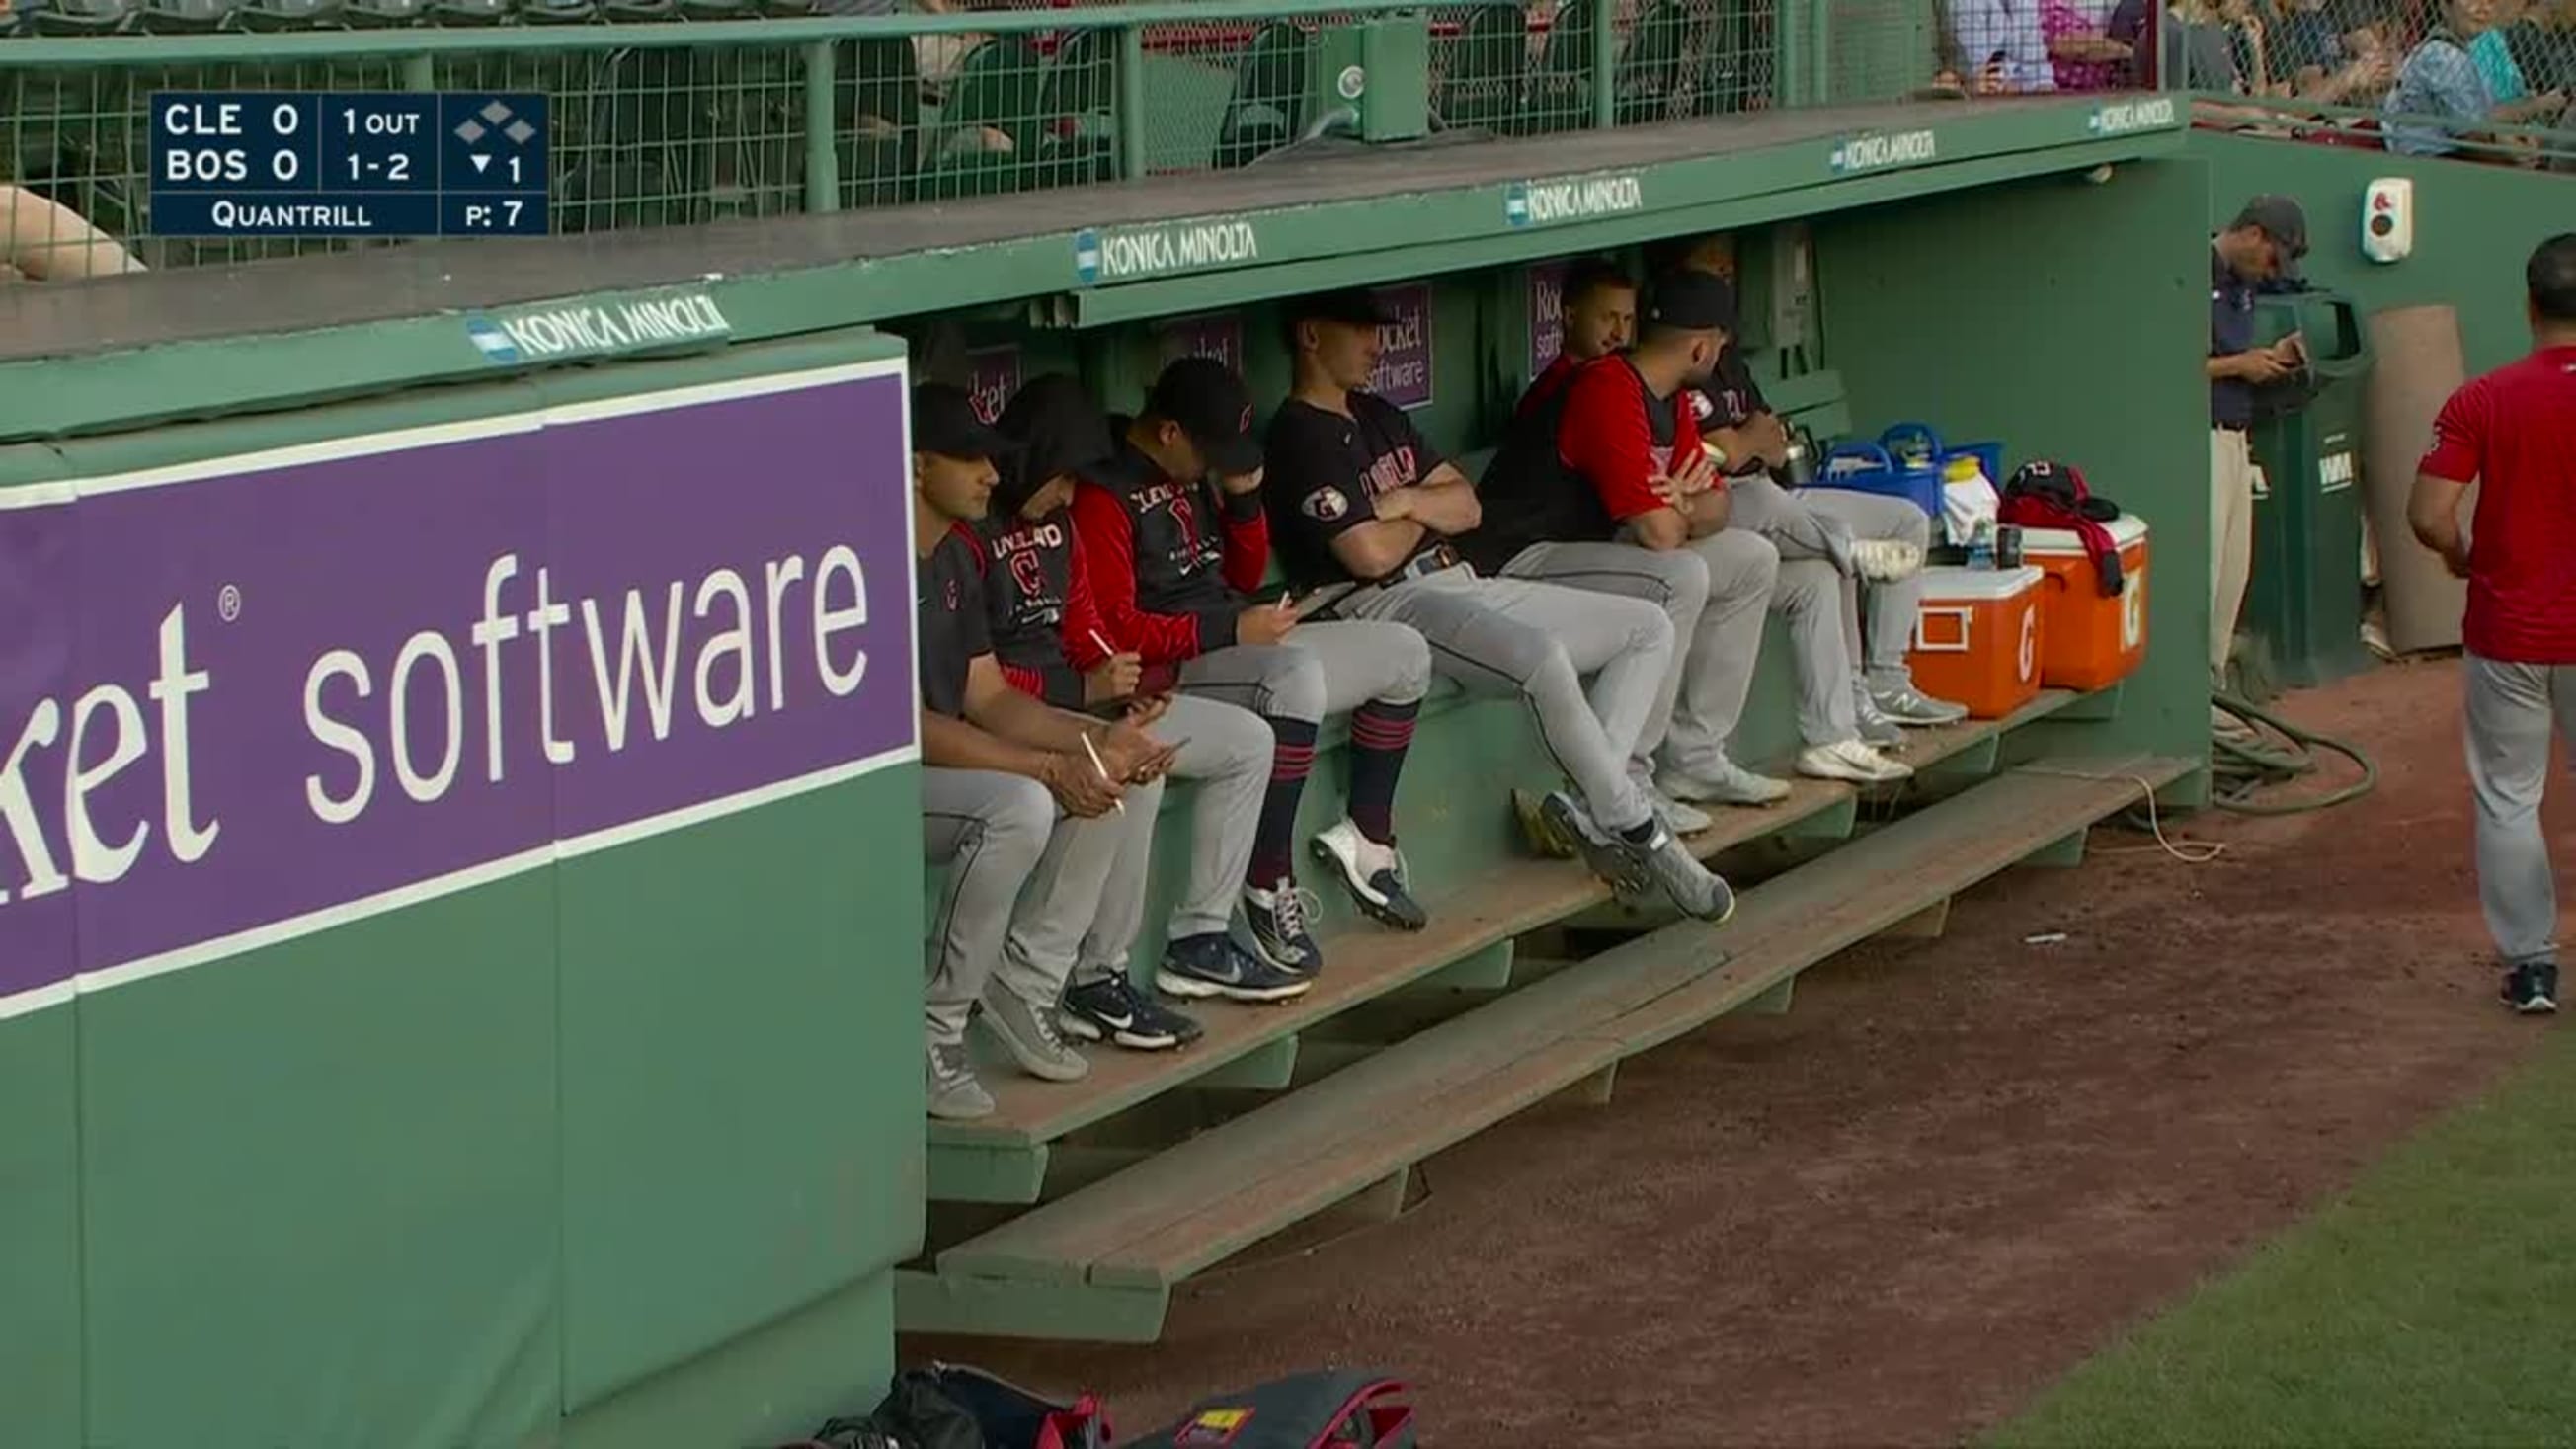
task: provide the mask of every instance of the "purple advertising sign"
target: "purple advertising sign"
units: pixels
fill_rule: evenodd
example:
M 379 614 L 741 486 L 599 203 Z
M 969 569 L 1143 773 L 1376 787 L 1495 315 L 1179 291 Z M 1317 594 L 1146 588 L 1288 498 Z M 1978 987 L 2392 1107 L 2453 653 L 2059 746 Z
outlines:
M 1377 300 L 1389 309 L 1395 320 L 1380 326 L 1382 352 L 1367 389 L 1403 409 L 1424 407 L 1434 401 L 1431 290 L 1428 284 L 1418 283 L 1376 291 Z
M 0 495 L 0 909 L 0 1016 L 229 954 L 826 784 L 908 756 L 916 749 L 901 365 L 882 363 L 735 382 L 301 447 Z
M 1528 271 L 1529 355 L 1528 377 L 1534 379 L 1550 365 L 1562 350 L 1563 338 L 1562 286 L 1569 269 L 1567 262 L 1557 261 L 1531 266 Z
M 1161 364 L 1165 365 L 1185 357 L 1202 356 L 1214 358 L 1240 374 L 1243 366 L 1243 332 L 1240 316 L 1233 314 L 1204 314 L 1175 320 L 1164 325 L 1158 332 Z
M 968 353 L 969 371 L 968 389 L 975 412 L 988 425 L 996 422 L 1009 400 L 1020 388 L 1022 381 L 1022 353 L 1017 345 L 1006 345 Z

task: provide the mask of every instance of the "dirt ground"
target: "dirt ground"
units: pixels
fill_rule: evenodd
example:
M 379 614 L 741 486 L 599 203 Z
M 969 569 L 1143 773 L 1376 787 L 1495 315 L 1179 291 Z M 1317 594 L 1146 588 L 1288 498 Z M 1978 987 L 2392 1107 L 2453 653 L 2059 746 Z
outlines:
M 2490 1083 L 2546 1029 L 2497 1007 L 2474 896 L 2456 708 L 2457 664 L 2396 666 L 2286 704 L 2286 716 L 2361 744 L 2382 769 L 2372 796 L 2321 814 L 2266 820 L 2204 814 L 2170 833 L 2228 845 L 2211 863 L 2178 863 L 2142 834 L 2100 828 L 2081 871 L 2017 870 L 1956 901 L 1944 939 L 1871 944 L 1802 977 L 1789 1016 L 1733 1019 L 1622 1065 L 1609 1106 L 1547 1105 L 1426 1163 L 1427 1195 L 1404 1216 L 1295 1255 L 1223 1267 L 1177 1294 L 1165 1342 L 1152 1348 L 907 1341 L 1044 1386 L 1099 1390 L 1127 1435 L 1158 1427 L 1199 1394 L 1325 1363 L 1384 1367 L 1416 1384 L 1427 1444 L 1446 1446 L 1953 1444 L 1998 1420 L 2122 1331 L 2339 1191 L 2388 1143 Z M 2569 803 L 2560 790 L 2550 817 L 2564 835 Z

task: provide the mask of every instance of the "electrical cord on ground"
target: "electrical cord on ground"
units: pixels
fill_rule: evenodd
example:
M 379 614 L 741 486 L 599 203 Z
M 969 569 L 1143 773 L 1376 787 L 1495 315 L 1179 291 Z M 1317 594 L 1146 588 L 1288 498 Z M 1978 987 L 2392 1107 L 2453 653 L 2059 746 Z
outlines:
M 2246 815 L 2277 816 L 2312 812 L 2346 804 L 2373 790 L 2379 777 L 2374 760 L 2350 743 L 2297 726 L 2232 694 L 2213 695 L 2214 708 L 2245 723 L 2253 733 L 2247 739 L 2218 734 L 2212 739 L 2212 803 L 2218 808 Z M 2359 769 L 2359 778 L 2325 794 L 2283 801 L 2257 799 L 2259 792 L 2304 779 L 2320 769 L 2320 751 L 2344 757 Z

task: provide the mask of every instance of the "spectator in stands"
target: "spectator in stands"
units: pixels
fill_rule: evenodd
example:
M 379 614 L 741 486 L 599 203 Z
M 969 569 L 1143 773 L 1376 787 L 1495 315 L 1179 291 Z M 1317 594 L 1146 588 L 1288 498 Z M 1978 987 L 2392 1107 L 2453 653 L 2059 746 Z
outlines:
M 20 186 L 0 183 L 0 280 L 62 280 L 145 271 L 145 267 L 123 246 L 71 209 Z
M 1061 1035 L 1055 1014 L 1081 943 L 1093 928 L 1115 860 L 1139 833 L 1150 836 L 1173 751 L 1147 733 L 1150 709 L 1113 725 L 1054 708 L 1010 686 L 991 650 L 979 547 L 964 527 L 985 517 L 998 476 L 991 460 L 1009 446 L 977 418 L 967 392 L 941 384 L 923 384 L 911 399 L 923 808 L 926 857 L 952 872 L 934 923 L 925 993 L 928 1109 L 932 1117 L 972 1120 L 995 1110 L 970 1061 L 963 1034 L 980 1003 L 980 1018 L 1025 1071 L 1049 1081 L 1070 1082 L 1086 1076 L 1089 1064 Z
M 1423 637 L 1400 624 L 1361 621 L 1305 622 L 1286 592 L 1271 602 L 1253 601 L 1269 565 L 1269 533 L 1262 502 L 1263 458 L 1250 397 L 1239 377 L 1216 359 L 1187 356 L 1165 367 L 1138 416 L 1112 420 L 1115 455 L 1084 474 L 1072 505 L 1090 584 L 1111 647 L 1140 655 L 1148 689 L 1168 685 L 1240 706 L 1268 719 L 1275 736 L 1274 763 L 1243 892 L 1243 910 L 1259 956 L 1210 961 L 1212 971 L 1260 971 L 1230 980 L 1178 968 L 1158 976 L 1158 986 L 1177 995 L 1245 997 L 1318 972 L 1323 957 L 1309 930 L 1309 904 L 1293 873 L 1296 819 L 1323 718 L 1350 712 L 1348 815 L 1308 842 L 1365 915 L 1397 929 L 1420 930 L 1428 917 L 1410 893 L 1393 826 L 1396 789 L 1432 666 Z
M 2108 8 L 2083 0 L 2041 0 L 2041 25 L 2058 91 L 2084 92 L 2115 89 L 2123 85 L 2133 53 L 2129 45 L 2108 36 Z
M 2576 93 L 2576 0 L 2547 0 L 2529 7 L 2515 20 L 2501 28 L 2513 61 L 2529 89 L 2538 93 Z
M 1014 686 L 1060 709 L 1110 715 L 1136 707 L 1140 662 L 1133 653 L 1111 653 L 1090 596 L 1068 507 L 1079 473 L 1107 462 L 1113 451 L 1106 420 L 1074 378 L 1058 374 L 1033 379 L 1012 398 L 998 425 L 1018 451 L 1003 462 L 993 510 L 973 530 L 983 551 L 988 619 L 1000 670 Z M 1273 756 L 1273 732 L 1254 714 L 1207 698 L 1169 698 L 1159 728 L 1178 750 L 1169 774 L 1196 782 L 1189 880 L 1169 925 L 1162 974 L 1242 983 L 1263 975 L 1229 933 L 1235 895 L 1242 887 Z M 1061 1024 L 1070 1035 L 1148 1051 L 1178 1046 L 1202 1035 L 1198 1023 L 1135 990 L 1128 962 L 1143 921 L 1152 833 L 1126 836 L 1064 996 Z M 1311 983 L 1295 978 L 1277 983 L 1266 1000 L 1301 995 Z
M 2465 144 L 2505 144 L 2488 126 L 2559 120 L 2568 106 L 2568 94 L 2556 91 L 2500 102 L 2471 50 L 2493 26 L 2494 0 L 2447 0 L 2444 18 L 2407 57 L 2384 104 L 2386 145 L 2394 153 L 2431 156 L 2460 154 Z M 2442 117 L 2442 122 L 2404 121 L 2407 116 Z M 2528 143 L 2511 143 L 2528 150 Z
M 1665 732 L 1650 724 L 1646 741 L 1662 736 L 1659 788 L 1674 799 L 1763 805 L 1786 796 L 1786 784 L 1748 771 L 1727 755 L 1759 652 L 1761 606 L 1781 615 L 1788 626 L 1799 683 L 1800 774 L 1863 783 L 1896 780 L 1913 773 L 1861 739 L 1834 564 L 1815 557 L 1786 558 L 1772 541 L 1751 529 L 1730 527 L 1734 491 L 1701 433 L 1691 394 L 1710 383 L 1736 325 L 1734 290 L 1715 273 L 1678 267 L 1663 274 L 1643 311 L 1636 346 L 1580 367 L 1555 393 L 1517 420 L 1481 484 L 1486 523 L 1463 544 L 1479 567 L 1655 601 L 1667 608 L 1682 645 Z
M 2041 0 L 1950 0 L 1951 32 L 1970 91 L 1979 95 L 2042 93 L 2056 89 L 2055 73 L 2043 26 Z
M 2524 272 L 2533 349 L 2525 358 L 2464 384 L 2437 417 L 2432 448 L 2420 462 L 2409 506 L 2410 530 L 2468 584 L 2464 623 L 2467 766 L 2476 813 L 2475 864 L 2481 905 L 2503 966 L 2501 997 L 2527 1015 L 2556 1012 L 2560 978 L 2555 941 L 2559 918 L 2550 848 L 2540 813 L 2550 773 L 2553 736 L 2569 729 L 2576 706 L 2576 597 L 2568 583 L 2576 546 L 2576 315 L 2576 233 L 2561 233 L 2534 249 Z M 2458 513 L 2470 483 L 2479 486 L 2472 531 L 2463 532 Z
M 2384 23 L 2367 0 L 2284 0 L 2284 11 L 2275 26 L 2272 59 L 2275 77 L 2297 98 L 2327 104 L 2374 106 L 2380 103 L 2396 74 L 2396 61 L 2386 44 Z
M 1733 913 L 1734 893 L 1683 846 L 1628 768 L 1632 745 L 1658 705 L 1674 647 L 1671 627 L 1657 606 L 1516 579 L 1483 577 L 1462 559 L 1450 539 L 1473 534 L 1482 517 L 1477 491 L 1418 433 L 1402 410 L 1364 389 L 1379 358 L 1386 312 L 1363 290 L 1305 299 L 1290 311 L 1295 387 L 1270 424 L 1268 450 L 1284 556 L 1296 578 L 1315 587 L 1323 610 L 1340 617 L 1393 621 L 1432 641 L 1437 668 L 1470 691 L 1516 695 L 1528 703 L 1550 752 L 1583 798 L 1552 792 L 1540 808 L 1545 821 L 1605 879 L 1626 888 L 1660 887 L 1685 913 L 1718 922 Z M 1580 677 L 1596 675 L 1588 700 Z
M 2179 60 L 2183 74 L 2172 78 L 2176 90 L 2244 94 L 2249 87 L 2237 67 L 2234 47 L 2223 19 L 2206 0 L 2180 0 L 2159 12 L 2151 0 L 2118 0 L 2107 26 L 2108 37 L 2132 49 L 2132 84 L 2151 84 L 2159 39 L 2146 33 L 2150 16 L 2159 18 L 2162 46 Z

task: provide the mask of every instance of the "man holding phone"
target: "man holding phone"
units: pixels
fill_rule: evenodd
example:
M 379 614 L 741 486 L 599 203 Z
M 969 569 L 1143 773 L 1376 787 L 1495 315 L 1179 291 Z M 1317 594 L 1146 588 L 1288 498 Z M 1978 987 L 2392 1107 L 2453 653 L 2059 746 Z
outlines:
M 924 841 L 927 861 L 952 867 L 930 940 L 925 993 L 928 1113 L 960 1121 L 990 1115 L 996 1104 L 977 1078 L 964 1038 L 970 1019 L 979 1018 L 1026 1072 L 1047 1081 L 1070 1082 L 1087 1076 L 1088 1061 L 1061 1036 L 1055 1011 L 1099 914 L 1115 857 L 1151 832 L 1173 750 L 1146 733 L 1155 710 L 1112 725 L 1050 707 L 1008 685 L 991 650 L 978 547 L 960 527 L 985 517 L 997 476 L 992 460 L 1010 445 L 979 421 L 962 389 L 926 383 L 910 399 Z
M 1212 983 L 1236 999 L 1279 1000 L 1303 993 L 1311 983 L 1248 958 L 1229 932 L 1271 769 L 1274 737 L 1267 723 L 1248 711 L 1207 697 L 1138 696 L 1141 660 L 1110 649 L 1083 573 L 1081 547 L 1067 508 L 1079 473 L 1108 461 L 1113 452 L 1107 421 L 1076 379 L 1057 373 L 1031 380 L 1009 401 L 998 427 L 1019 451 L 1003 462 L 993 510 L 974 529 L 984 560 L 989 622 L 1002 671 L 1015 687 L 1060 708 L 1118 718 L 1148 702 L 1165 709 L 1161 730 L 1177 750 L 1170 774 L 1196 783 L 1188 880 L 1169 925 L 1160 972 Z M 1150 855 L 1150 835 L 1138 834 L 1122 845 L 1063 1005 L 1062 1026 L 1075 1036 L 1147 1051 L 1178 1046 L 1202 1035 L 1199 1023 L 1135 990 L 1127 965 L 1143 921 Z
M 2255 388 L 2282 381 L 2303 366 L 2302 340 L 2295 334 L 2269 346 L 2254 345 L 2254 296 L 2266 283 L 2297 280 L 2298 264 L 2308 248 L 2304 211 L 2288 196 L 2258 195 L 2249 200 L 2228 228 L 2213 238 L 2211 265 L 2211 341 L 2205 369 L 2209 382 L 2211 415 L 2211 596 L 2209 658 L 2212 690 L 2224 691 L 2238 619 L 2250 577 L 2255 466 L 2250 444 Z M 2213 727 L 2240 734 L 2246 728 L 2232 716 L 2213 712 Z
M 1336 875 L 1364 915 L 1397 929 L 1420 930 L 1428 917 L 1409 892 L 1395 844 L 1393 809 L 1397 782 L 1431 672 L 1430 653 L 1420 634 L 1402 625 L 1359 621 L 1307 623 L 1286 593 L 1267 603 L 1253 600 L 1269 562 L 1269 535 L 1261 497 L 1263 460 L 1249 393 L 1234 372 L 1213 359 L 1191 356 L 1166 366 L 1137 417 L 1111 419 L 1113 455 L 1082 474 L 1072 507 L 1091 595 L 1098 603 L 1107 645 L 1138 654 L 1146 689 L 1168 686 L 1234 704 L 1266 718 L 1274 733 L 1273 767 L 1245 877 L 1242 908 L 1261 957 L 1276 968 L 1310 978 L 1323 964 L 1293 867 L 1296 820 L 1322 719 L 1349 711 L 1351 763 L 1348 816 L 1314 837 L 1310 848 Z M 1224 984 L 1167 971 L 1157 985 L 1178 995 L 1218 995 Z

